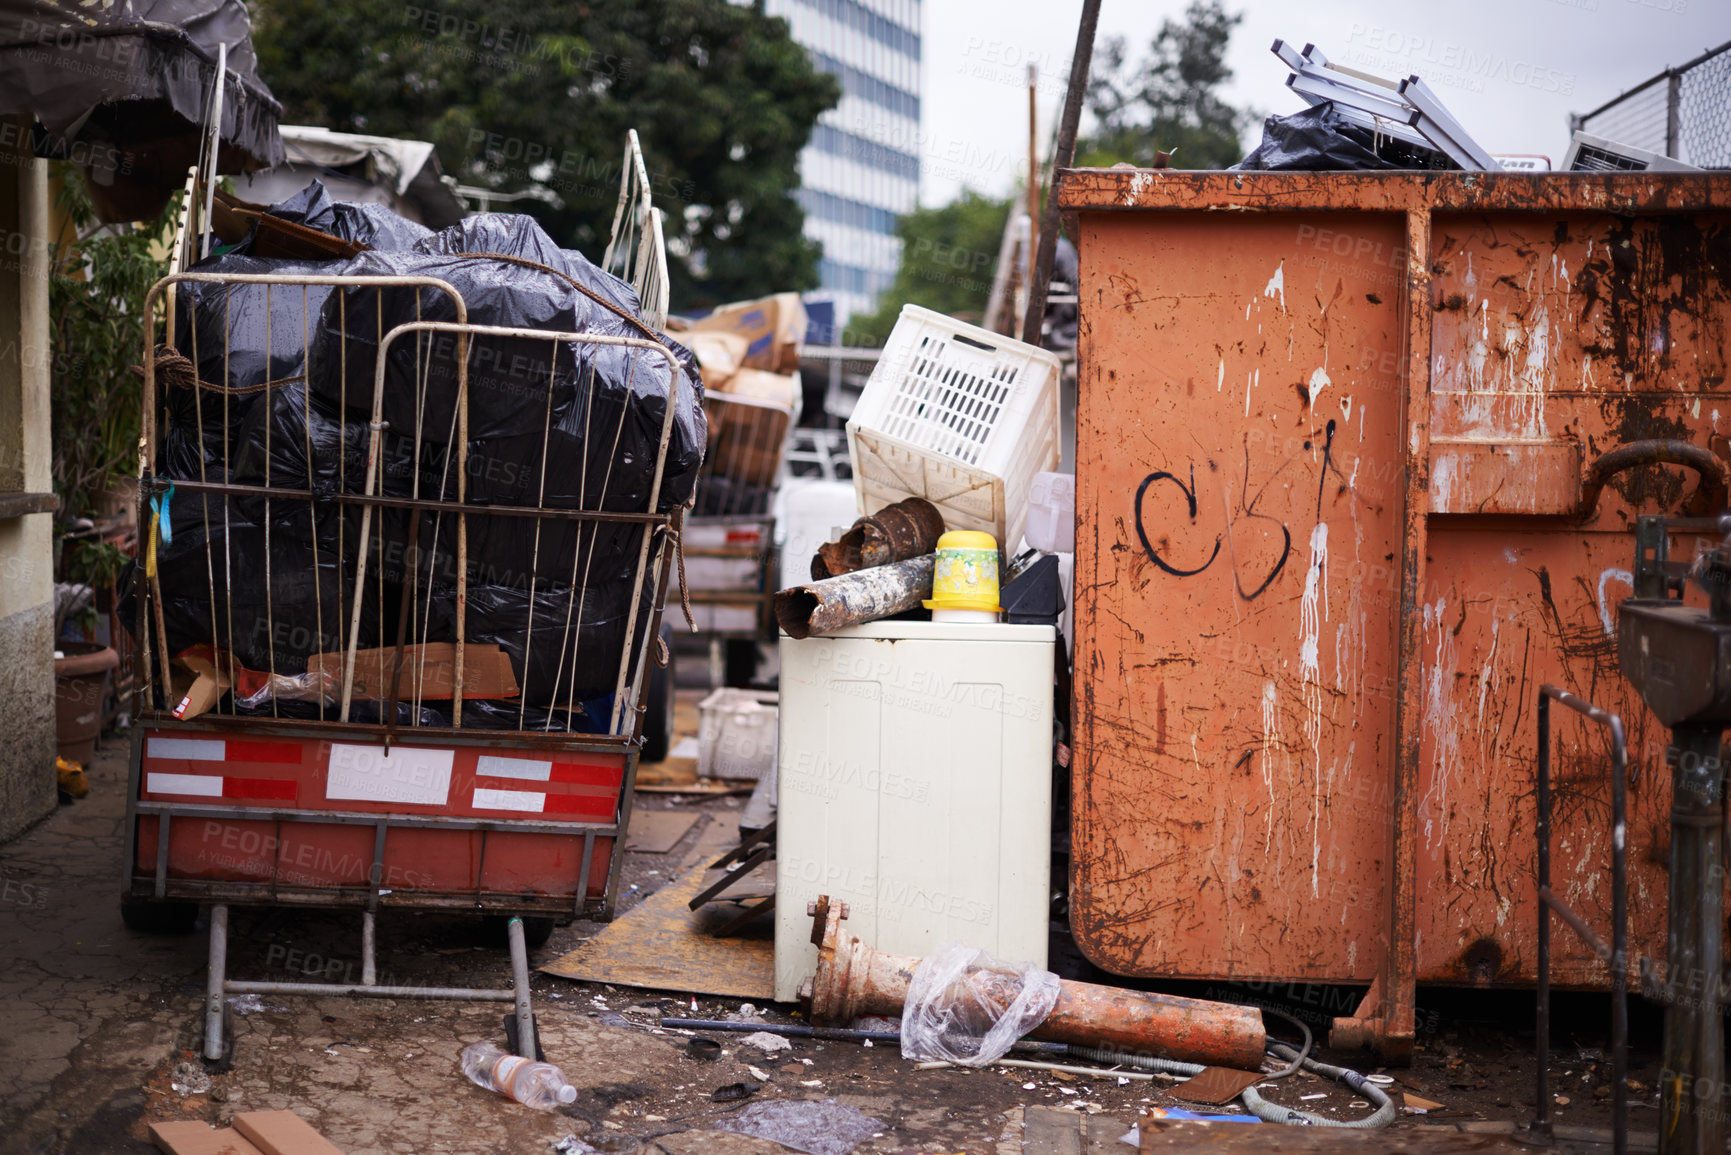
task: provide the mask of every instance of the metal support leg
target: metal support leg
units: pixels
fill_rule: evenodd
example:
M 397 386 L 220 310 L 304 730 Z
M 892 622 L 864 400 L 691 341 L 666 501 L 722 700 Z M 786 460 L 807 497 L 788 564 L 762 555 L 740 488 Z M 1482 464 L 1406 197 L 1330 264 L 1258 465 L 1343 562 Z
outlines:
M 1724 1035 L 1720 1009 L 1722 911 L 1721 836 L 1724 820 L 1720 728 L 1710 725 L 1685 725 L 1674 728 L 1672 836 L 1663 1070 L 1661 1078 L 1660 1152 L 1664 1155 L 1722 1154 L 1725 1142 Z
M 228 906 L 217 903 L 210 910 L 209 951 L 205 1016 L 204 1058 L 214 1061 L 222 1059 L 224 1048 L 223 1030 L 228 922 Z
M 376 985 L 375 941 L 375 925 L 376 915 L 372 909 L 363 911 L 362 939 L 362 984 L 369 987 Z
M 521 917 L 512 916 L 507 927 L 513 974 L 513 992 L 516 1010 L 518 1049 L 519 1054 L 533 1060 L 537 1053 L 537 1042 L 532 1013 L 527 951 Z

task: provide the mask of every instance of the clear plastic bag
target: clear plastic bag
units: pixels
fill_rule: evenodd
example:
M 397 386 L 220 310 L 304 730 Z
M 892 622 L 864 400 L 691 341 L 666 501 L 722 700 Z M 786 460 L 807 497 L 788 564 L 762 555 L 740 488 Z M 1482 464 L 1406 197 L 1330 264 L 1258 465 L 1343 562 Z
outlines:
M 1029 964 L 1005 963 L 974 947 L 953 943 L 938 945 L 914 970 L 904 1007 L 901 1028 L 902 1057 L 918 1061 L 945 1061 L 981 1068 L 1004 1056 L 1015 1042 L 1042 1023 L 1054 1007 L 1061 991 L 1057 975 Z

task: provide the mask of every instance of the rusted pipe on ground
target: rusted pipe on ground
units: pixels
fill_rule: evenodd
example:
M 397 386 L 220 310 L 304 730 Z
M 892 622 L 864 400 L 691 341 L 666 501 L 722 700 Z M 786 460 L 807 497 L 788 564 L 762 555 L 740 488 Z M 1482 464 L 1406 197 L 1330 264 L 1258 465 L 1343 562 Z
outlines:
M 912 497 L 885 507 L 874 514 L 857 519 L 851 528 L 836 541 L 823 544 L 812 561 L 811 572 L 814 580 L 822 580 L 867 568 L 875 567 L 932 553 L 945 528 L 942 515 L 934 505 L 922 498 Z
M 792 638 L 801 639 L 872 621 L 917 608 L 931 596 L 936 554 L 927 555 L 786 589 L 774 594 L 773 610 L 779 626 Z
M 1268 1038 L 1258 1009 L 1064 980 L 1056 1006 L 1030 1038 L 1107 1048 L 1113 1050 L 1254 1071 L 1261 1067 Z M 861 1015 L 901 1015 L 913 972 L 922 959 L 880 953 L 840 927 L 848 912 L 847 904 L 823 896 L 808 908 L 814 916 L 813 939 L 820 949 L 817 973 L 803 984 L 798 995 L 814 1023 L 847 1023 Z M 1014 980 L 986 972 L 975 972 L 967 981 L 1015 986 Z M 981 991 L 991 1003 L 1008 1006 L 1016 991 Z

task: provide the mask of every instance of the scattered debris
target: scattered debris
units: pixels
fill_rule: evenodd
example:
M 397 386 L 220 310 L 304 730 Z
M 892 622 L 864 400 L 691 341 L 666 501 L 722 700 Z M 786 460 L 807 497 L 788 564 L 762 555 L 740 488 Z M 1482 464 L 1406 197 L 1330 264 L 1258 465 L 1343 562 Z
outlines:
M 740 1041 L 743 1045 L 751 1046 L 769 1054 L 792 1049 L 792 1044 L 783 1036 L 762 1031 L 758 1031 L 743 1037 Z M 867 1039 L 864 1044 L 871 1047 L 871 1040 Z
M 213 1082 L 200 1063 L 184 1061 L 176 1064 L 171 1082 L 171 1088 L 181 1095 L 204 1094 L 211 1090 Z
M 811 1155 L 847 1155 L 863 1142 L 884 1131 L 884 1122 L 834 1100 L 802 1100 L 782 1099 L 753 1104 L 735 1115 L 712 1124 L 715 1129 L 763 1138 Z
M 716 1089 L 711 1096 L 711 1100 L 715 1102 L 727 1102 L 747 1099 L 762 1088 L 760 1083 L 742 1081 L 722 1086 Z

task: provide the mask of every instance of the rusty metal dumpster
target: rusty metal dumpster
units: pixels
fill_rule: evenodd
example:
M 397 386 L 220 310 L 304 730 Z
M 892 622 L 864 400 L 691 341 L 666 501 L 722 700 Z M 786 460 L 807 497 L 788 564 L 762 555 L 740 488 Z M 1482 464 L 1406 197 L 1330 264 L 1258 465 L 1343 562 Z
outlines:
M 1534 695 L 1553 682 L 1621 715 L 1629 731 L 1631 940 L 1636 957 L 1664 957 L 1668 794 L 1664 734 L 1617 672 L 1614 617 L 1629 588 L 1636 515 L 1723 508 L 1731 429 L 1731 174 L 1197 173 L 1121 170 L 1065 172 L 1059 189 L 1081 251 L 1072 922 L 1080 946 L 1104 970 L 1135 976 L 1371 984 L 1354 1017 L 1335 1020 L 1335 1043 L 1373 1043 L 1392 1061 L 1411 1051 L 1414 984 L 1524 986 L 1535 979 Z M 1594 730 L 1561 728 L 1554 739 L 1559 779 L 1554 888 L 1601 928 L 1609 917 L 1609 751 Z M 1554 983 L 1602 988 L 1607 971 L 1584 946 L 1570 941 L 1553 958 Z

